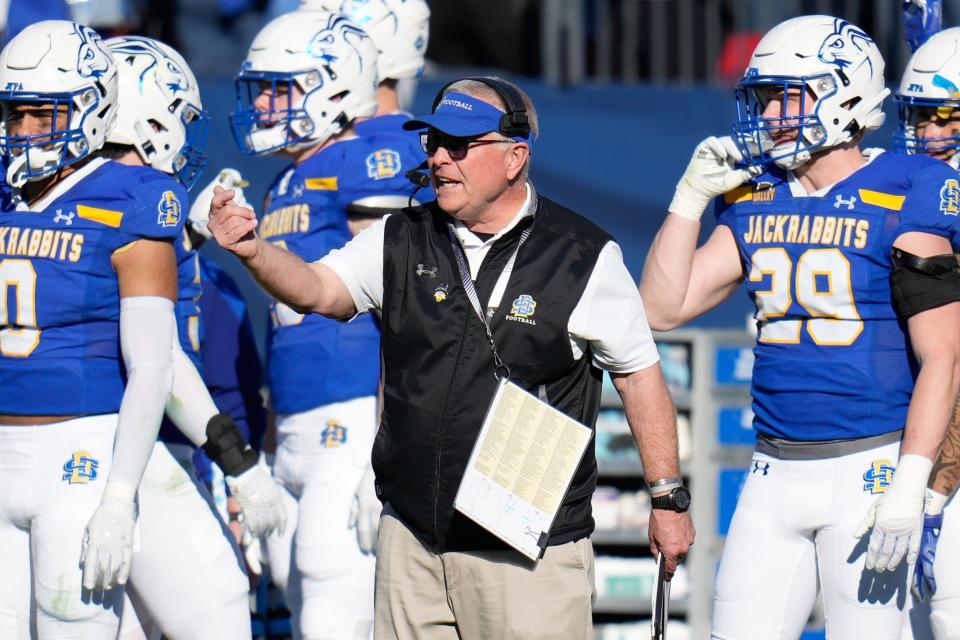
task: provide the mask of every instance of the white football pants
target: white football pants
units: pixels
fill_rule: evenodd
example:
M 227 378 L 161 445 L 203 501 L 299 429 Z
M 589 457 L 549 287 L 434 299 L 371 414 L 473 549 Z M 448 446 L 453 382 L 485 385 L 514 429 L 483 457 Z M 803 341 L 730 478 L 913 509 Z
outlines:
M 899 443 L 892 443 L 861 452 L 827 459 L 805 460 L 781 460 L 756 452 L 740 495 L 723 550 L 714 596 L 713 635 L 714 640 L 796 640 L 801 634 L 813 606 L 819 585 L 824 601 L 827 637 L 833 640 L 898 640 L 908 599 L 910 568 L 904 560 L 894 572 L 865 571 L 864 564 L 869 533 L 859 540 L 852 535 L 889 480 L 878 460 L 893 466 L 898 459 Z
M 277 418 L 278 445 L 272 473 L 284 492 L 288 513 L 287 532 L 283 538 L 273 535 L 266 541 L 271 574 L 276 585 L 282 589 L 292 614 L 295 637 L 305 640 L 367 640 L 372 634 L 375 557 L 361 553 L 355 529 L 349 527 L 349 519 L 357 488 L 369 463 L 376 426 L 376 397 L 365 397 L 313 409 L 309 411 Z
M 0 543 L 0 638 L 30 638 L 31 626 L 40 640 L 112 640 L 116 637 L 123 598 L 123 587 L 117 587 L 103 594 L 94 594 L 82 589 L 82 572 L 79 566 L 83 531 L 100 502 L 105 481 L 110 469 L 117 419 L 116 414 L 83 417 L 43 426 L 0 426 Z
M 945 506 L 943 523 L 934 562 L 934 574 L 937 585 L 937 590 L 931 599 L 924 603 L 919 603 L 910 597 L 910 605 L 901 640 L 960 640 L 960 500 L 955 497 Z
M 150 458 L 138 493 L 141 548 L 134 556 L 128 591 L 129 600 L 123 607 L 120 640 L 137 640 L 158 638 L 161 633 L 170 640 L 243 640 L 252 637 L 248 596 L 249 584 L 243 566 L 243 562 L 232 535 L 215 511 L 209 493 L 196 476 L 192 463 L 192 448 L 184 445 L 167 445 L 157 442 Z

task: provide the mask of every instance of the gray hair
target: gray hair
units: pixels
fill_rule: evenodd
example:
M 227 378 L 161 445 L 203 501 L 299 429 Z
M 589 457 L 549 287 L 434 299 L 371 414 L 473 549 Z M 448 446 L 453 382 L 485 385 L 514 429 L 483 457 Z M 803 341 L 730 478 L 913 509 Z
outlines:
M 463 93 L 486 101 L 507 112 L 507 106 L 502 98 L 493 88 L 479 81 L 468 79 L 453 82 L 445 91 L 444 95 L 451 92 Z M 492 79 L 512 87 L 520 96 L 526 111 L 531 133 L 533 140 L 539 136 L 538 116 L 532 100 L 518 85 L 493 75 Z M 525 181 L 528 177 L 530 163 L 533 156 L 529 156 L 520 174 L 520 179 Z M 512 139 L 495 132 L 505 140 Z

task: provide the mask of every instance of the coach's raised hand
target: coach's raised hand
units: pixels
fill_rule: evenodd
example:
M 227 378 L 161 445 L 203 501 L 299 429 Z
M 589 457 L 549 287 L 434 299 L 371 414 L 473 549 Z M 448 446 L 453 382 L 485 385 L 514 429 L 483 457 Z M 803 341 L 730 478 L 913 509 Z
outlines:
M 224 189 L 218 186 L 214 190 L 214 194 L 210 207 L 208 229 L 221 247 L 242 259 L 247 260 L 255 257 L 260 249 L 260 238 L 254 233 L 258 223 L 255 212 L 250 208 L 241 206 L 234 201 L 236 193 L 231 189 Z

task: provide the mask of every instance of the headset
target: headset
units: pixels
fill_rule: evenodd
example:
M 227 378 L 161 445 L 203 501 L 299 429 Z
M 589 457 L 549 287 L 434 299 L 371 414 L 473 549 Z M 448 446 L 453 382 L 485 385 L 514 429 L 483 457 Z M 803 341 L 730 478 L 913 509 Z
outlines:
M 443 86 L 434 98 L 431 109 L 431 113 L 435 112 L 448 89 L 454 84 L 463 80 L 469 80 L 478 82 L 492 89 L 501 99 L 506 106 L 507 112 L 500 118 L 498 132 L 509 138 L 527 138 L 531 132 L 531 128 L 525 104 L 520 94 L 515 88 L 503 81 L 490 77 L 469 77 L 450 82 Z M 409 198 L 408 206 L 412 203 L 414 194 L 422 188 L 429 186 L 431 178 L 423 171 L 429 164 L 425 161 L 418 166 L 405 172 L 405 177 L 418 187 Z
M 531 129 L 525 104 L 520 94 L 515 88 L 503 81 L 490 77 L 468 77 L 451 82 L 442 87 L 435 97 L 432 105 L 431 112 L 435 112 L 440 102 L 450 86 L 463 80 L 471 80 L 485 85 L 497 93 L 506 106 L 507 111 L 500 119 L 498 132 L 505 136 L 512 138 L 517 137 L 526 138 L 531 133 Z

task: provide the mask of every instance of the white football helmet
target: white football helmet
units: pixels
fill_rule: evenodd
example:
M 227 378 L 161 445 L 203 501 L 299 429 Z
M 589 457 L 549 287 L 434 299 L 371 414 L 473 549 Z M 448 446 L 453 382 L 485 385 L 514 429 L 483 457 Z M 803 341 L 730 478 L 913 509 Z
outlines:
M 377 108 L 377 48 L 364 31 L 341 15 L 323 11 L 297 11 L 278 17 L 266 25 L 255 38 L 236 81 L 238 102 L 237 109 L 230 117 L 235 139 L 245 155 L 261 155 L 283 149 L 296 149 L 317 145 L 345 129 L 356 118 L 374 115 Z
M 855 24 L 834 17 L 818 15 L 790 19 L 776 26 L 763 37 L 753 53 L 744 76 L 737 86 L 738 122 L 734 124 L 734 136 L 747 162 L 754 165 L 774 163 L 786 169 L 794 169 L 809 161 L 812 153 L 834 147 L 851 139 L 859 132 L 879 128 L 883 123 L 882 102 L 889 92 L 884 83 L 884 62 L 875 42 Z M 790 89 L 799 90 L 801 114 L 789 116 L 781 99 L 781 113 L 774 117 L 764 117 L 763 112 L 771 97 Z
M 417 78 L 421 76 L 425 65 L 424 58 L 428 43 L 430 10 L 425 0 L 301 0 L 300 9 L 322 9 L 342 14 L 367 32 L 379 50 L 378 69 L 379 80 Z
M 119 71 L 120 104 L 117 123 L 108 137 L 109 143 L 133 146 L 145 164 L 163 172 L 174 175 L 189 191 L 197 181 L 206 162 L 204 147 L 210 119 L 203 110 L 197 81 L 183 57 L 171 47 L 159 41 L 139 36 L 124 36 L 107 40 L 106 44 L 115 58 Z
M 914 52 L 908 63 L 895 98 L 898 108 L 899 126 L 894 136 L 894 146 L 896 150 L 910 154 L 935 154 L 942 157 L 949 153 L 948 161 L 955 169 L 960 168 L 960 154 L 955 153 L 960 146 L 960 136 L 922 138 L 917 136 L 917 123 L 935 116 L 942 120 L 949 120 L 956 109 L 960 108 L 960 27 L 954 27 L 935 34 Z
M 9 42 L 0 53 L 0 101 L 3 117 L 0 127 L 0 146 L 7 168 L 6 181 L 19 189 L 25 182 L 42 179 L 63 167 L 82 159 L 102 147 L 116 119 L 118 85 L 116 64 L 101 38 L 92 28 L 69 21 L 53 20 L 31 24 Z M 7 124 L 15 109 L 24 106 L 39 106 L 53 109 L 55 113 L 66 112 L 66 123 L 61 127 L 55 118 L 50 131 L 32 135 L 9 135 Z

